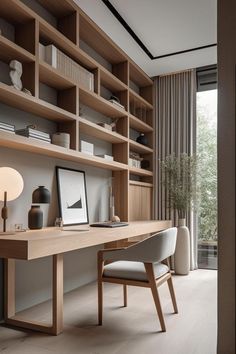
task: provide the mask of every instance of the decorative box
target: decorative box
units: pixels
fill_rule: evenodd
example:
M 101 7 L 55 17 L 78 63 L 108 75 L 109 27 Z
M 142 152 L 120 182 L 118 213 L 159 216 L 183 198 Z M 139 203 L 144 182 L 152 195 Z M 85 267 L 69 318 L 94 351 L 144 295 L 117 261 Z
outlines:
M 107 160 L 112 161 L 114 160 L 114 157 L 110 155 L 104 154 L 99 154 L 95 156 L 101 157 Z
M 91 155 L 94 155 L 94 145 L 91 143 L 89 143 L 85 141 L 81 140 L 80 145 L 81 143 L 81 149 L 80 147 L 81 152 Z

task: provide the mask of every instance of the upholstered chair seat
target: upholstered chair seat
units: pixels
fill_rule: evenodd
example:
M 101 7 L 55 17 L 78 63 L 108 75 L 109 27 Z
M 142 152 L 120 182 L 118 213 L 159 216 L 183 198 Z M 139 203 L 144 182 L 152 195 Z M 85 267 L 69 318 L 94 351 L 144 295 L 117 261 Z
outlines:
M 130 261 L 117 261 L 104 266 L 104 270 L 103 275 L 105 277 L 120 278 L 134 280 L 144 281 L 148 281 L 148 279 L 144 264 L 144 263 L 140 262 Z M 156 279 L 160 278 L 163 275 L 169 272 L 169 268 L 167 265 L 160 263 L 154 263 L 153 266 L 154 274 Z

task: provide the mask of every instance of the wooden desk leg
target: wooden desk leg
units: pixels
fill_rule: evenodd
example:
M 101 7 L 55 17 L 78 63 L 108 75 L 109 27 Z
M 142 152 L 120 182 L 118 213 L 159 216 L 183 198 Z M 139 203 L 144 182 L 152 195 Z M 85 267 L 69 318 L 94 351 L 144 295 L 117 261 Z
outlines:
M 53 327 L 52 332 L 56 335 L 60 334 L 63 330 L 63 254 L 53 255 Z
M 30 321 L 19 315 L 15 313 L 15 260 L 11 259 L 7 259 L 4 261 L 5 283 L 5 298 L 4 309 L 5 323 L 18 327 L 20 327 L 38 331 L 45 333 L 56 335 L 60 334 L 63 330 L 63 254 L 53 255 L 53 281 L 52 308 L 52 324 L 41 323 L 34 321 Z
M 13 259 L 5 259 L 4 262 L 4 285 L 5 283 L 4 290 L 4 318 L 7 319 L 11 317 L 15 316 L 15 260 Z

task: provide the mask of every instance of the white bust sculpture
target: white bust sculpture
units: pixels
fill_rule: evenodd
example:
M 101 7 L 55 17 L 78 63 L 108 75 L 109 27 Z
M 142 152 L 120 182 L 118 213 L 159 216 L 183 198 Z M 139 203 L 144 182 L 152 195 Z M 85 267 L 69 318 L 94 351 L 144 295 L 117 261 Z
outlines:
M 21 91 L 23 87 L 22 83 L 21 78 L 23 72 L 22 65 L 19 61 L 15 60 L 12 60 L 9 65 L 10 69 L 11 69 L 9 74 L 10 76 L 11 81 L 13 85 L 16 89 Z

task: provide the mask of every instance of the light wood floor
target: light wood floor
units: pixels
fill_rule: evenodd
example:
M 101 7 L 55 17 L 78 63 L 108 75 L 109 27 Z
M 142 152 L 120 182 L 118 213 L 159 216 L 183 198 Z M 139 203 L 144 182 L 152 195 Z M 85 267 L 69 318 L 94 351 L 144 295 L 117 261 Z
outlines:
M 179 315 L 172 314 L 172 309 L 166 283 L 160 287 L 160 293 L 167 329 L 166 333 L 159 332 L 160 328 L 149 289 L 129 287 L 128 292 L 128 308 L 120 307 L 122 303 L 122 286 L 105 283 L 105 300 L 104 325 L 100 327 L 96 325 L 97 317 L 97 303 L 96 284 L 93 283 L 71 292 L 65 295 L 64 333 L 56 337 L 31 332 L 15 330 L 0 326 L 0 353 L 9 354 L 107 354 L 216 354 L 216 290 L 217 272 L 210 270 L 199 270 L 192 272 L 187 276 L 174 276 L 174 282 L 179 310 Z M 31 313 L 33 319 L 47 319 L 51 303 L 47 302 L 34 308 Z

